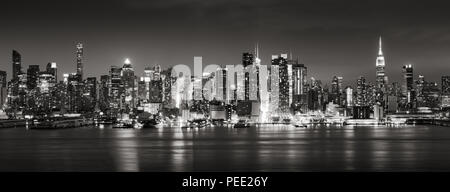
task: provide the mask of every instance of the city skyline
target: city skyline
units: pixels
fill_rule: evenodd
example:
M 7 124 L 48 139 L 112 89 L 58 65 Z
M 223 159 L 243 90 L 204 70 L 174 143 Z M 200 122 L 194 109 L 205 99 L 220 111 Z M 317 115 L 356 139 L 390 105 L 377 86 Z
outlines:
M 10 50 L 15 49 L 22 53 L 24 66 L 38 64 L 42 66 L 49 62 L 57 62 L 61 73 L 74 71 L 73 45 L 82 41 L 87 49 L 84 56 L 86 76 L 98 76 L 103 73 L 103 69 L 113 64 L 120 64 L 124 58 L 131 58 L 136 70 L 142 70 L 147 66 L 157 63 L 164 67 L 182 63 L 191 65 L 193 56 L 203 56 L 204 63 L 231 64 L 240 64 L 240 53 L 253 50 L 254 42 L 260 42 L 262 63 L 269 64 L 271 54 L 291 51 L 300 58 L 301 62 L 309 65 L 310 75 L 329 82 L 334 75 L 346 77 L 343 82 L 353 82 L 360 75 L 366 76 L 373 83 L 372 75 L 375 71 L 373 63 L 377 49 L 376 43 L 379 35 L 383 36 L 387 75 L 394 81 L 400 81 L 399 73 L 404 64 L 412 64 L 430 81 L 440 81 L 432 75 L 449 69 L 447 64 L 450 60 L 446 55 L 450 49 L 447 21 L 450 15 L 439 2 L 399 1 L 392 2 L 388 1 L 365 2 L 350 0 L 345 2 L 323 1 L 319 4 L 311 1 L 294 2 L 290 1 L 220 1 L 208 2 L 196 1 L 192 2 L 174 1 L 155 2 L 131 1 L 94 1 L 62 2 L 47 0 L 36 3 L 35 1 L 6 1 L 0 9 L 0 24 L 4 29 L 0 34 L 0 61 L 4 71 L 10 71 Z M 15 14 L 15 7 L 28 14 Z M 340 74 L 331 74 L 333 70 Z
M 331 74 L 328 78 L 323 74 L 319 74 L 313 70 L 318 68 L 313 66 L 315 64 L 304 63 L 299 55 L 291 50 L 287 51 L 282 53 L 288 54 L 299 59 L 299 63 L 302 63 L 308 65 L 309 71 L 308 79 L 313 78 L 317 80 L 321 80 L 324 84 L 331 86 L 332 82 L 334 76 L 344 77 L 343 81 L 345 85 L 354 86 L 356 81 L 360 76 L 364 76 L 369 82 L 375 84 L 377 84 L 376 75 L 369 74 L 376 71 L 376 64 L 369 68 L 362 70 L 358 73 L 358 71 L 354 71 L 356 76 L 350 78 L 341 74 L 347 73 L 343 70 L 339 71 L 327 72 L 327 74 Z M 403 65 L 412 65 L 415 69 L 416 72 L 413 77 L 416 78 L 420 76 L 424 76 L 429 81 L 441 83 L 441 76 L 446 76 L 446 72 L 439 72 L 436 76 L 436 72 L 433 72 L 433 75 L 425 76 L 426 72 L 421 71 L 416 73 L 425 66 L 419 64 L 409 63 L 406 62 L 400 65 L 399 68 L 392 68 L 397 66 L 390 64 L 389 59 L 385 59 L 382 61 L 387 63 L 384 69 L 389 84 L 402 81 L 401 73 Z M 43 67 L 49 63 L 56 63 L 58 68 L 58 79 L 63 79 L 63 74 L 78 73 L 78 53 L 74 51 L 74 47 L 72 44 L 72 63 L 67 62 L 62 64 L 53 60 L 48 61 L 42 64 L 34 64 L 34 62 L 28 63 L 23 53 L 18 49 L 11 50 L 21 53 L 22 69 L 25 73 L 29 66 L 36 65 Z M 136 71 L 142 71 L 146 68 L 156 65 L 160 65 L 165 69 L 172 67 L 179 64 L 183 64 L 189 66 L 192 72 L 194 71 L 193 60 L 194 62 L 194 57 L 202 57 L 203 61 L 209 61 L 208 56 L 191 56 L 189 61 L 184 63 L 170 64 L 164 64 L 160 63 L 148 64 L 136 63 L 133 58 L 128 57 L 118 58 L 117 63 L 113 63 L 105 66 L 101 65 L 101 67 L 106 67 L 108 68 L 113 65 L 120 66 L 126 58 L 131 64 Z M 107 71 L 104 70 L 94 75 L 89 69 L 91 63 L 87 59 L 83 59 L 81 67 L 89 67 L 86 70 L 80 69 L 89 75 L 84 75 L 83 78 L 90 77 L 95 77 L 99 78 L 102 75 L 106 75 Z M 386 51 L 381 51 L 381 40 L 383 39 L 383 50 L 385 50 L 385 37 L 379 36 L 378 39 L 377 54 L 372 54 L 372 57 L 378 59 L 381 52 L 382 56 Z M 211 64 L 203 62 L 203 67 L 210 65 L 216 64 L 221 66 L 242 64 L 242 60 L 240 63 L 224 64 L 216 62 Z M 9 74 L 13 74 L 11 64 L 3 66 L 0 70 L 6 71 Z M 76 45 L 81 47 L 81 55 L 83 55 L 83 47 L 85 43 L 77 42 Z M 252 53 L 256 50 L 249 49 L 235 54 L 239 56 L 243 52 L 248 52 Z M 265 61 L 262 59 L 261 64 L 266 65 L 271 65 L 270 59 Z M 269 56 L 260 54 L 260 58 L 270 58 L 274 53 L 267 55 Z M 73 70 L 65 71 L 61 69 L 73 68 Z M 11 75 L 8 75 L 6 79 L 11 80 Z M 259 49 L 261 49 L 261 44 L 257 42 Z M 9 55 L 10 64 L 11 62 L 11 55 Z M 326 77 L 322 79 L 317 77 Z M 137 76 L 141 76 L 138 73 Z

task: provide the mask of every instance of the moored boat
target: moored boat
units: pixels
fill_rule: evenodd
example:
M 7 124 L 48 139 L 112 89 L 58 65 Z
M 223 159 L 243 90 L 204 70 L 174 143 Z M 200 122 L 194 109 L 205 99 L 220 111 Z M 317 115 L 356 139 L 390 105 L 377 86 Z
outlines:
M 33 121 L 32 122 L 29 126 L 30 129 L 54 129 L 69 128 L 73 128 L 92 125 L 94 123 L 92 119 L 86 118 L 47 118 L 45 119 L 37 119 Z

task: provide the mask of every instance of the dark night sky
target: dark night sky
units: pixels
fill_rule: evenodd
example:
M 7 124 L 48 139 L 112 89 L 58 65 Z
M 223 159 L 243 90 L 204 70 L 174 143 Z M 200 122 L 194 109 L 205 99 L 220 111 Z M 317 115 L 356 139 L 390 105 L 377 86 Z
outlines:
M 272 1 L 268 0 L 251 1 L 233 0 L 174 0 L 154 1 L 132 0 L 99 0 L 95 1 L 79 0 L 67 1 L 45 0 L 36 1 L 16 0 L 1 1 L 0 12 L 0 70 L 7 70 L 10 78 L 11 70 L 11 49 L 17 49 L 22 55 L 24 68 L 31 64 L 39 64 L 43 70 L 46 63 L 52 61 L 57 62 L 60 75 L 64 73 L 75 72 L 75 44 L 79 41 L 85 43 L 85 74 L 90 77 L 108 73 L 109 65 L 122 65 L 124 58 L 129 57 L 139 76 L 145 66 L 159 64 L 164 67 L 177 64 L 187 64 L 192 65 L 194 56 L 203 56 L 203 64 L 239 64 L 243 51 L 252 51 L 255 43 L 259 41 L 263 64 L 269 64 L 271 54 L 290 51 L 308 66 L 308 75 L 329 83 L 333 75 L 343 76 L 346 83 L 355 81 L 360 74 L 366 76 L 370 81 L 374 81 L 378 35 L 383 36 L 387 68 L 387 74 L 391 81 L 401 79 L 401 65 L 411 63 L 415 68 L 415 77 L 422 73 L 428 80 L 439 81 L 441 75 L 450 75 L 450 11 L 443 1 L 428 0 L 421 2 L 402 0 L 393 1 L 335 0 Z

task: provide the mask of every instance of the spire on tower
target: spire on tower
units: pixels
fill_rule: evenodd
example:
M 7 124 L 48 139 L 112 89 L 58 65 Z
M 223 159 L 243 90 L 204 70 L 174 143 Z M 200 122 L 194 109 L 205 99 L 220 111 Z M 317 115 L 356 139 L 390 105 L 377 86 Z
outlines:
M 257 41 L 255 48 L 255 54 L 256 58 L 259 58 L 259 45 Z
M 379 51 L 378 55 L 381 56 L 383 55 L 382 48 L 382 39 L 380 35 L 379 40 Z

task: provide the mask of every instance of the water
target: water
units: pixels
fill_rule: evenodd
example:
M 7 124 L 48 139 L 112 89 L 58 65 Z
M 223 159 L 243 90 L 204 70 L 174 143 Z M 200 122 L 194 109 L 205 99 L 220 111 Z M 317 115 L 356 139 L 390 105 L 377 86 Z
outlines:
M 291 126 L 264 126 L 256 128 L 238 129 L 223 127 L 214 127 L 195 130 L 186 130 L 178 128 L 151 129 L 139 130 L 90 127 L 55 130 L 29 130 L 22 128 L 0 129 L 0 171 L 450 171 L 450 127 L 428 126 L 414 126 L 382 127 L 319 126 L 306 128 L 295 128 Z

